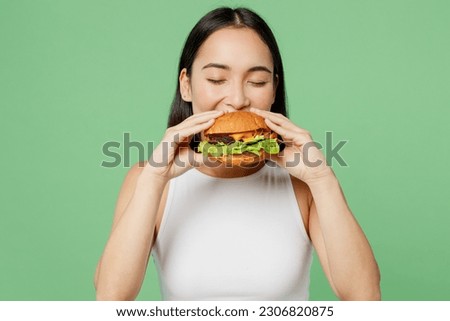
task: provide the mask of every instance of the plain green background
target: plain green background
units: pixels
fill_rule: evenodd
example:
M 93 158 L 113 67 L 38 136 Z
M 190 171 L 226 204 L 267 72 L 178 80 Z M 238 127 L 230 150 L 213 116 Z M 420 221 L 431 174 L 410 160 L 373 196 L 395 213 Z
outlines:
M 0 0 L 0 102 L 1 106 L 0 295 L 0 300 L 93 300 L 95 296 L 92 280 L 96 264 L 109 234 L 116 197 L 127 168 L 122 164 L 115 168 L 103 168 L 100 163 L 112 160 L 102 154 L 102 145 L 109 141 L 123 142 L 123 133 L 130 133 L 131 140 L 140 142 L 159 141 L 163 133 L 176 82 L 178 57 L 187 34 L 201 16 L 218 5 L 248 6 L 265 18 L 277 37 L 284 61 L 290 114 L 294 122 L 311 131 L 316 141 L 324 143 L 326 131 L 332 131 L 334 141 L 349 140 L 340 152 L 349 167 L 333 163 L 350 205 L 372 245 L 382 273 L 382 292 L 384 300 L 450 300 L 450 202 L 448 161 L 450 157 L 449 139 L 450 67 L 450 1 L 349 0 L 345 1 L 152 1 L 92 0 L 74 1 Z M 312 267 L 311 300 L 335 300 L 316 259 Z M 151 263 L 139 300 L 156 300 L 160 298 L 155 271 Z M 131 151 L 131 163 L 138 160 L 137 148 Z

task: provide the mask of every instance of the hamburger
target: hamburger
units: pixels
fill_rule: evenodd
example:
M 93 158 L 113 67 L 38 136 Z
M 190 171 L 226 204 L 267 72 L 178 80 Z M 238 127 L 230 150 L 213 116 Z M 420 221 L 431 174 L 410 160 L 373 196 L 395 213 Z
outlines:
M 269 128 L 266 124 L 263 117 L 251 112 L 243 111 L 230 112 L 218 117 L 213 125 L 202 133 L 202 140 L 197 147 L 198 151 L 206 155 L 211 159 L 230 165 L 249 166 L 258 163 L 264 159 L 267 154 L 278 154 L 280 150 L 280 146 L 278 143 L 278 135 Z

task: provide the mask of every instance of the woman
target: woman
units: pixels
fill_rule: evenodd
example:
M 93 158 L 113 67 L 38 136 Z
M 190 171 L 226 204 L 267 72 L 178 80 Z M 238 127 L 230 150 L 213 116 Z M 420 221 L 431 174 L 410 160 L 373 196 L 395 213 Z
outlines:
M 349 209 L 337 179 L 326 163 L 323 155 L 313 144 L 309 133 L 291 122 L 286 116 L 283 67 L 276 42 L 270 29 L 260 17 L 248 9 L 219 8 L 210 12 L 199 21 L 188 37 L 180 60 L 178 85 L 169 120 L 169 128 L 148 162 L 134 165 L 127 175 L 119 195 L 111 234 L 97 268 L 95 282 L 98 300 L 134 300 L 138 294 L 143 281 L 149 257 L 153 251 L 159 274 L 163 298 L 169 300 L 308 300 L 309 274 L 313 246 L 317 253 L 324 271 L 336 295 L 343 300 L 380 300 L 379 271 L 368 241 Z M 209 163 L 187 146 L 194 136 L 211 126 L 219 115 L 240 110 L 251 111 L 265 118 L 266 124 L 286 141 L 286 147 L 281 154 L 272 158 L 272 162 L 262 162 L 252 167 L 229 166 Z M 306 145 L 308 162 L 298 160 L 298 155 L 306 156 Z

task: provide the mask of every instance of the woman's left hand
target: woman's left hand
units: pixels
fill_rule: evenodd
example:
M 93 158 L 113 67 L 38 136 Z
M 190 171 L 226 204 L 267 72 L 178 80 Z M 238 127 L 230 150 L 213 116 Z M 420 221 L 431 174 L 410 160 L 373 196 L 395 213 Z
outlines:
M 249 110 L 265 118 L 267 126 L 282 137 L 285 145 L 284 150 L 277 155 L 270 155 L 269 159 L 276 162 L 279 165 L 287 169 L 290 174 L 308 184 L 329 176 L 333 174 L 332 170 L 326 163 L 326 159 L 323 153 L 318 149 L 309 132 L 299 127 L 293 123 L 286 117 L 280 114 L 254 108 Z

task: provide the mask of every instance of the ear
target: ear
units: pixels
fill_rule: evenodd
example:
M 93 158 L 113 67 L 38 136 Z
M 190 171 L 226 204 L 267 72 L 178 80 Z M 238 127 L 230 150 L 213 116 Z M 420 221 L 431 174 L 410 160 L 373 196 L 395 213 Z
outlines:
M 180 92 L 182 99 L 187 102 L 191 102 L 192 101 L 192 97 L 190 79 L 187 74 L 187 69 L 183 68 L 181 71 L 179 76 Z
M 277 88 L 278 87 L 279 79 L 278 74 L 275 74 L 274 81 L 274 85 L 273 100 L 272 105 L 275 101 Z

